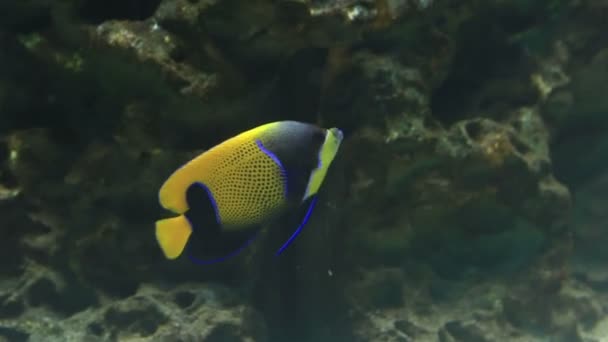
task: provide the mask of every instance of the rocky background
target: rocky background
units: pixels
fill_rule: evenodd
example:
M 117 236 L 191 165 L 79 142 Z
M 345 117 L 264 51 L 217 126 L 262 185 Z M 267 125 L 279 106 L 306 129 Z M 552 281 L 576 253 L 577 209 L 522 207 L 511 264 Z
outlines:
M 608 101 L 604 88 L 608 77 L 608 2 L 601 0 L 274 0 L 3 0 L 0 7 L 0 341 L 294 341 L 540 341 L 575 342 L 608 341 L 608 160 Z M 175 167 L 225 138 L 262 123 L 285 118 L 341 127 L 347 137 L 324 186 L 322 201 L 305 232 L 279 262 L 268 257 L 273 229 L 248 253 L 229 262 L 208 267 L 164 260 L 153 236 L 153 222 L 164 214 L 157 203 L 157 189 Z

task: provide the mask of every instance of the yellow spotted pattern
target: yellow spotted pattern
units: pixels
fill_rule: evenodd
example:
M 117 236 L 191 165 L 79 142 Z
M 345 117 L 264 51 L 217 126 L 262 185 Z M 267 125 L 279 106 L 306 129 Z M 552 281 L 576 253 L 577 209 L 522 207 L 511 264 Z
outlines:
M 205 183 L 214 195 L 220 215 L 222 224 L 233 225 L 239 225 L 262 221 L 268 213 L 279 208 L 285 199 L 285 177 L 279 165 L 257 145 L 254 140 L 246 144 L 242 145 L 216 165 L 209 168 L 213 177 L 209 177 Z
M 159 193 L 160 203 L 166 208 L 180 214 L 188 210 L 185 194 L 188 187 L 195 182 L 200 182 L 207 186 L 212 194 L 216 203 L 221 223 L 225 228 L 260 223 L 276 210 L 280 209 L 285 202 L 286 187 L 286 176 L 278 163 L 257 145 L 256 140 L 264 141 L 264 135 L 271 134 L 277 123 L 271 123 L 253 129 L 236 136 L 210 149 L 197 157 L 173 173 L 161 188 Z

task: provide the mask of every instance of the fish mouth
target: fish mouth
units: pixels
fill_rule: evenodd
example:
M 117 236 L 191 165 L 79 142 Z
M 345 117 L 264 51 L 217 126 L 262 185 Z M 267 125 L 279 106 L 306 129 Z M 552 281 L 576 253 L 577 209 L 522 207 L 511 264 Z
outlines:
M 329 129 L 329 130 L 334 137 L 339 141 L 342 141 L 344 136 L 342 131 L 339 129 L 334 127 L 334 128 Z

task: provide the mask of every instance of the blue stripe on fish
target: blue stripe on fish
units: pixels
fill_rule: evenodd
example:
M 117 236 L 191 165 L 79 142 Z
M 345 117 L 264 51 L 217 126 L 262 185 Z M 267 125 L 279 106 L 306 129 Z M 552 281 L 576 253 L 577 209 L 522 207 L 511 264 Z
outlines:
M 288 190 L 287 173 L 280 160 L 273 152 L 264 147 L 262 142 L 258 139 L 256 139 L 256 143 L 259 148 L 267 155 L 279 166 L 283 180 L 284 186 L 284 192 L 286 199 L 288 194 Z
M 276 256 L 280 255 L 293 241 L 300 233 L 308 221 L 311 215 L 317 200 L 317 197 L 313 197 L 313 198 L 309 207 L 301 224 L 291 236 L 276 253 Z

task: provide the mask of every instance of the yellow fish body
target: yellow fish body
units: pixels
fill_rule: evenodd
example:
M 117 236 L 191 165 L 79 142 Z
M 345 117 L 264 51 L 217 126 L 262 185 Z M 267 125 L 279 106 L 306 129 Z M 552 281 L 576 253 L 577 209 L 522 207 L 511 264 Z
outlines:
M 165 256 L 169 259 L 175 259 L 182 254 L 192 235 L 204 240 L 213 240 L 215 234 L 246 231 L 262 224 L 291 207 L 308 203 L 309 207 L 302 224 L 278 252 L 282 252 L 297 235 L 310 216 L 319 189 L 343 139 L 342 133 L 338 128 L 324 129 L 311 124 L 292 121 L 280 121 L 263 125 L 244 132 L 204 152 L 174 172 L 162 186 L 159 192 L 159 200 L 162 207 L 180 215 L 156 221 L 156 238 Z

